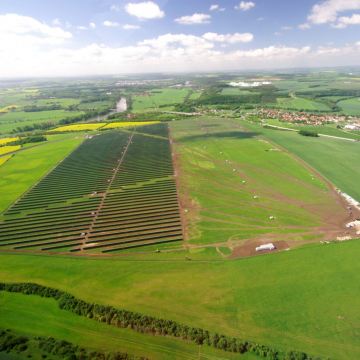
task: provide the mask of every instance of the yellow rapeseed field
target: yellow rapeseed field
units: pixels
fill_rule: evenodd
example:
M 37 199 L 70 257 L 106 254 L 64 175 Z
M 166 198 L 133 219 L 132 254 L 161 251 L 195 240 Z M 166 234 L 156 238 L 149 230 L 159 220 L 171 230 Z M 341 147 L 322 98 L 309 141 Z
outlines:
M 21 106 L 18 105 L 11 105 L 4 107 L 0 109 L 0 113 L 7 112 L 9 112 L 9 108 L 10 109 L 14 107 L 17 108 Z
M 124 127 L 139 126 L 146 125 L 150 124 L 159 123 L 159 121 L 150 121 L 146 122 L 120 122 L 108 123 L 105 127 L 104 125 L 103 129 L 117 128 L 120 127 Z
M 18 150 L 21 148 L 21 145 L 16 145 L 18 146 L 4 146 L 0 147 L 0 156 L 8 153 L 11 152 Z
M 6 138 L 0 139 L 0 145 L 3 145 L 7 143 L 12 142 L 19 140 L 19 137 L 15 137 L 13 138 Z
M 1 157 L 0 160 L 0 166 L 4 164 L 8 159 L 12 157 L 12 155 L 8 155 L 8 156 Z
M 72 131 L 91 130 L 96 130 L 105 125 L 104 123 L 92 123 L 90 124 L 79 124 L 64 126 L 54 129 L 48 131 L 50 132 L 53 131 Z

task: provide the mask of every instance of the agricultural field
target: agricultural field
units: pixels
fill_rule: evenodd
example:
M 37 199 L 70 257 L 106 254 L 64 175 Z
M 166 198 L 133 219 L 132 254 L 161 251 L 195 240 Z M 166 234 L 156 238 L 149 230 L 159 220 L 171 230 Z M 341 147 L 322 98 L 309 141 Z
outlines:
M 115 122 L 109 123 L 102 127 L 102 129 L 110 129 L 126 127 L 131 127 L 138 126 L 149 125 L 154 124 L 159 122 L 157 121 L 152 121 L 140 122 L 142 121 L 137 122 L 133 122 L 129 121 L 130 122 Z
M 356 207 L 349 214 L 348 203 L 334 190 L 336 186 L 360 201 L 359 142 L 300 136 L 297 132 L 272 130 L 262 126 L 256 113 L 263 96 L 277 97 L 280 89 L 279 107 L 312 110 L 327 110 L 326 105 L 298 97 L 299 91 L 312 91 L 356 88 L 356 78 L 349 85 L 347 75 L 328 69 L 310 72 L 287 70 L 282 72 L 214 74 L 188 76 L 172 74 L 169 82 L 143 80 L 145 75 L 106 77 L 102 78 L 26 80 L 26 86 L 3 85 L 0 91 L 0 108 L 13 104 L 47 106 L 57 104 L 74 109 L 102 108 L 107 101 L 79 103 L 83 100 L 106 99 L 105 93 L 132 97 L 132 113 L 139 113 L 137 121 L 125 121 L 128 112 L 114 116 L 114 122 L 72 123 L 46 132 L 47 141 L 19 146 L 13 156 L 9 154 L 11 146 L 0 139 L 0 207 L 0 278 L 2 283 L 34 283 L 68 292 L 55 299 L 51 288 L 42 296 L 5 291 L 7 287 L 0 283 L 0 329 L 7 329 L 30 338 L 50 336 L 92 350 L 117 350 L 149 359 L 219 360 L 224 359 L 254 360 L 264 358 L 276 360 L 329 359 L 347 360 L 360 358 L 358 342 L 360 295 L 357 251 L 360 247 L 355 228 L 345 228 L 345 224 L 360 214 Z M 21 108 L 0 117 L 0 133 L 2 125 L 13 127 L 48 121 L 36 118 L 49 112 L 24 113 Z M 359 140 L 360 134 L 335 129 L 337 124 L 322 126 L 296 126 L 271 119 L 269 124 Z M 177 103 L 201 109 L 220 108 L 218 113 L 196 117 L 157 113 L 154 109 L 171 111 Z M 250 89 L 222 87 L 236 79 L 247 81 L 272 80 L 274 87 Z M 220 333 L 219 348 L 207 346 L 188 334 L 199 334 L 199 330 L 213 339 Z M 167 87 L 187 80 L 202 92 Z M 244 354 L 230 352 L 238 341 L 249 346 Z M 0 352 L 0 360 L 21 359 L 20 354 Z M 273 242 L 277 249 L 257 252 L 254 247 Z M 21 354 L 39 360 L 45 358 L 30 349 Z M 4 120 L 17 114 L 25 114 L 35 119 Z M 334 242 L 347 231 L 352 241 Z M 175 334 L 173 322 L 181 324 L 185 330 Z M 225 104 L 220 96 L 240 96 Z M 277 357 L 265 354 L 267 347 L 279 352 Z M 290 349 L 308 354 L 286 355 Z M 71 295 L 89 304 L 77 303 Z M 340 95 L 332 101 L 345 102 Z M 47 359 L 60 360 L 57 356 L 48 355 Z M 70 117 L 80 112 L 68 111 Z
M 148 109 L 154 109 L 155 107 L 154 103 L 152 102 L 148 96 L 133 96 L 132 99 L 132 108 L 134 111 Z
M 69 139 L 69 140 L 48 144 L 19 152 L 3 164 L 0 168 L 0 213 L 2 212 L 15 201 L 49 171 L 71 151 L 83 141 L 83 139 Z
M 200 97 L 202 93 L 199 91 L 194 91 L 190 94 L 189 99 L 192 100 L 196 99 Z
M 328 125 L 295 125 L 291 123 L 281 122 L 276 119 L 266 119 L 266 122 L 270 125 L 278 126 L 296 130 L 306 130 L 316 132 L 319 134 L 321 134 L 339 137 L 345 138 L 356 139 L 360 140 L 360 135 L 354 134 L 350 132 L 335 128 L 334 126 Z
M 0 156 L 1 156 L 8 153 L 13 152 L 20 149 L 21 147 L 21 145 L 18 145 L 14 146 L 4 146 L 0 147 Z
M 277 253 L 272 255 L 230 260 L 218 256 L 217 260 L 206 256 L 207 252 L 190 255 L 191 261 L 185 261 L 186 251 L 180 252 L 182 259 L 171 258 L 173 253 L 153 254 L 149 257 L 131 257 L 93 258 L 10 254 L 0 253 L 0 275 L 9 282 L 35 282 L 66 291 L 83 300 L 133 311 L 202 328 L 281 349 L 296 349 L 320 358 L 329 357 L 337 359 L 357 359 L 360 351 L 357 341 L 360 318 L 357 310 L 359 306 L 359 291 L 357 285 L 360 279 L 357 254 L 360 249 L 360 242 L 352 241 L 343 243 L 323 245 Z M 73 342 L 88 344 L 99 332 L 104 335 L 109 331 L 114 336 L 105 340 L 113 343 L 114 339 L 123 339 L 125 346 L 140 335 L 134 334 L 132 338 L 125 331 L 61 311 L 53 307 L 51 300 L 38 297 L 4 293 L 0 298 L 1 308 L 10 311 L 2 321 L 8 327 L 10 314 L 14 316 L 14 322 L 17 329 L 21 328 L 20 321 L 24 321 L 24 328 L 29 333 L 41 334 L 45 331 L 68 340 L 74 330 Z M 164 344 L 166 339 L 151 336 L 150 344 Z M 171 337 L 168 343 L 181 345 L 181 341 L 171 342 Z M 227 359 L 227 353 L 223 352 L 219 357 Z M 43 311 L 39 312 L 38 307 L 44 303 Z M 83 327 L 92 331 L 79 331 Z M 99 342 L 94 338 L 94 348 Z M 139 337 L 147 344 L 146 338 Z M 40 326 L 44 318 L 44 327 Z M 121 332 L 124 336 L 115 336 Z
M 336 104 L 342 108 L 345 114 L 355 116 L 360 116 L 360 99 L 358 98 L 354 98 L 356 99 L 351 99 L 339 101 L 339 102 Z
M 160 89 L 155 89 L 151 91 L 148 92 L 152 101 L 156 104 L 157 107 L 161 105 L 165 105 L 169 104 L 169 105 L 177 103 L 182 103 L 185 98 L 188 94 L 190 90 L 184 89 L 175 89 L 164 88 Z
M 14 137 L 12 138 L 4 138 L 0 139 L 0 144 L 1 146 L 6 144 L 12 142 L 19 140 L 19 137 Z
M 84 124 L 77 124 L 62 126 L 59 127 L 51 130 L 49 130 L 49 133 L 53 132 L 72 131 L 83 131 L 87 130 L 91 131 L 92 130 L 97 130 L 107 124 L 104 123 L 88 123 Z
M 9 133 L 18 126 L 23 127 L 23 126 L 35 124 L 47 122 L 51 122 L 55 123 L 64 118 L 75 116 L 82 114 L 82 112 L 66 112 L 63 110 L 51 110 L 53 111 L 29 112 L 17 111 L 6 114 L 0 117 L 0 133 L 4 134 Z
M 78 108 L 82 110 L 91 109 L 95 109 L 106 108 L 110 106 L 112 104 L 108 101 L 96 101 L 98 102 L 83 103 L 79 104 Z
M 2 165 L 13 156 L 11 155 L 7 155 L 9 156 L 1 156 L 0 159 L 0 166 Z
M 359 167 L 353 165 L 359 163 L 360 159 L 359 142 L 354 142 L 325 138 L 321 137 L 317 138 L 304 137 L 292 132 L 286 132 L 268 129 L 266 129 L 261 126 L 237 120 L 240 124 L 256 134 L 261 135 L 297 156 L 318 171 L 336 187 L 349 194 L 356 199 L 360 199 L 360 190 L 358 180 L 360 173 Z
M 113 252 L 151 245 L 182 241 L 182 230 L 178 206 L 176 185 L 173 176 L 173 170 L 169 140 L 134 134 L 113 132 L 88 139 L 27 193 L 6 212 L 0 221 L 0 246 L 18 249 L 39 249 L 43 251 L 57 249 L 75 251 L 91 251 L 100 249 L 102 253 Z M 168 125 L 162 124 L 166 129 Z
M 289 100 L 290 99 L 283 98 L 285 99 L 279 98 L 277 99 L 278 101 L 277 107 L 283 109 L 294 109 L 301 110 L 299 109 L 308 110 L 325 110 L 330 111 L 329 107 L 324 104 L 297 97 L 297 98 Z
M 345 204 L 341 204 L 342 199 L 329 186 L 325 180 L 297 161 L 288 153 L 283 152 L 274 145 L 247 131 L 230 120 L 208 119 L 201 118 L 170 123 L 171 135 L 174 140 L 174 148 L 177 155 L 177 165 L 180 170 L 179 182 L 181 207 L 187 211 L 184 217 L 187 244 L 192 245 L 215 244 L 222 246 L 235 246 L 246 239 L 246 246 L 238 248 L 239 256 L 252 255 L 256 253 L 253 244 L 257 242 L 279 241 L 279 246 L 283 248 L 295 246 L 297 242 L 309 239 L 315 240 L 320 237 L 327 237 L 331 239 L 343 233 L 343 227 L 338 225 L 351 217 L 347 213 Z

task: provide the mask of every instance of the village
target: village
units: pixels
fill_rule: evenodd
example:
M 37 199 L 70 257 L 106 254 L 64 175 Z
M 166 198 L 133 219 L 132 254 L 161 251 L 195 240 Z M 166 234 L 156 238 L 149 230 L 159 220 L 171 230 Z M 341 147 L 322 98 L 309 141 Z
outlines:
M 347 121 L 347 125 L 344 126 L 345 129 L 352 130 L 360 130 L 360 121 L 359 117 L 346 116 L 342 115 L 317 115 L 311 114 L 307 112 L 285 112 L 281 110 L 273 109 L 259 109 L 258 114 L 260 117 L 270 119 L 277 119 L 283 122 L 291 122 L 295 125 L 322 125 L 330 123 L 338 123 L 342 122 Z

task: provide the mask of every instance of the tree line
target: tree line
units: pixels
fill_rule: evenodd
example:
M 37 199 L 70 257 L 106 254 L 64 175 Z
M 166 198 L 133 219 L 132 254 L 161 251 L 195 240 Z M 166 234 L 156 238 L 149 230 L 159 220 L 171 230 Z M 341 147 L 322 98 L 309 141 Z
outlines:
M 273 360 L 296 360 L 315 359 L 302 352 L 295 351 L 281 352 L 263 345 L 251 343 L 247 341 L 226 336 L 222 334 L 212 333 L 206 330 L 181 324 L 171 320 L 161 319 L 129 311 L 116 309 L 111 306 L 106 306 L 83 301 L 66 292 L 33 283 L 16 283 L 12 284 L 0 283 L 0 290 L 22 293 L 28 295 L 39 295 L 43 297 L 52 298 L 56 300 L 60 309 L 67 310 L 81 316 L 85 316 L 90 319 L 123 328 L 128 328 L 138 332 L 164 336 L 170 336 L 194 342 L 199 345 L 211 346 L 223 350 L 242 354 L 250 352 L 259 356 Z
M 106 352 L 89 350 L 66 341 L 62 340 L 58 341 L 51 337 L 45 338 L 37 337 L 33 340 L 21 335 L 16 335 L 12 333 L 10 329 L 5 329 L 7 330 L 0 329 L 0 352 L 10 353 L 12 351 L 19 354 L 25 352 L 28 348 L 35 349 L 35 352 L 42 353 L 42 358 L 46 358 L 47 354 L 56 356 L 62 359 L 71 360 L 146 360 L 142 357 L 136 357 L 117 351 Z

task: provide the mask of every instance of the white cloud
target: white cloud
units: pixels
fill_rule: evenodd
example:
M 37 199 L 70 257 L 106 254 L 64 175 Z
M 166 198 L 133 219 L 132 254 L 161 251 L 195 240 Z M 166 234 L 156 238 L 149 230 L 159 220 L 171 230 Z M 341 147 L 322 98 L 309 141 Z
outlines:
M 113 11 L 120 11 L 120 7 L 117 5 L 112 5 L 110 9 Z
M 219 5 L 211 5 L 209 10 L 211 11 L 215 10 L 219 8 Z
M 356 42 L 355 45 L 360 46 L 360 41 L 358 42 Z
M 283 30 L 291 30 L 294 28 L 292 27 L 287 27 L 285 26 L 280 28 Z
M 225 11 L 226 8 L 220 8 L 219 11 Z
M 338 13 L 350 10 L 356 10 L 360 9 L 360 0 L 328 0 L 314 5 L 309 15 L 308 14 L 308 19 L 311 23 L 318 24 L 324 24 L 328 22 L 335 22 L 337 19 Z
M 213 48 L 214 46 L 213 44 L 202 37 L 192 35 L 176 34 L 172 34 L 168 34 L 159 36 L 157 38 L 149 39 L 143 41 L 138 43 L 139 46 L 146 45 L 150 45 L 155 48 L 164 50 L 169 49 L 169 45 L 175 44 L 176 45 L 180 45 L 186 47 L 192 47 L 200 50 Z
M 198 14 L 196 13 L 190 16 L 184 16 L 180 18 L 175 19 L 174 21 L 180 24 L 190 25 L 193 24 L 206 24 L 210 23 L 211 16 L 210 15 L 202 14 Z
M 283 34 L 279 32 L 275 32 L 274 35 L 279 36 Z
M 251 42 L 254 38 L 253 34 L 247 33 L 242 33 L 244 34 L 238 33 L 232 34 L 222 35 L 215 33 L 209 33 L 211 32 L 204 34 L 203 36 L 206 40 L 211 41 L 226 42 L 232 44 L 240 42 Z
M 258 21 L 262 21 L 263 19 L 263 17 L 259 17 L 258 20 Z
M 77 26 L 77 29 L 82 30 L 87 30 L 87 27 L 83 26 Z
M 325 55 L 338 54 L 341 52 L 341 49 L 337 48 L 324 47 L 320 46 L 318 48 L 317 54 L 321 55 Z
M 110 27 L 114 27 L 119 26 L 119 23 L 115 22 L 108 21 L 104 21 L 103 24 L 104 25 Z
M 132 25 L 126 24 L 121 27 L 126 30 L 136 29 L 140 29 L 140 26 L 136 25 Z
M 96 28 L 96 24 L 92 22 L 89 24 L 91 28 Z
M 125 5 L 125 10 L 131 15 L 135 16 L 139 19 L 142 20 L 148 19 L 163 18 L 165 15 L 164 11 L 160 10 L 159 6 L 155 3 L 151 1 L 145 1 L 147 2 L 135 3 L 129 3 Z
M 67 28 L 71 28 L 73 26 L 69 23 L 71 22 L 66 22 L 66 26 Z
M 338 20 L 338 24 L 334 25 L 333 23 L 332 26 L 333 27 L 342 29 L 347 27 L 347 25 L 360 25 L 360 14 L 354 14 L 350 17 L 346 17 L 344 16 L 339 18 Z
M 249 10 L 256 5 L 255 4 L 255 3 L 250 1 L 250 2 L 241 1 L 239 5 L 234 7 L 236 8 L 234 9 L 239 9 L 243 11 L 245 11 Z
M 19 34 L 32 33 L 39 33 L 46 36 L 61 38 L 71 38 L 72 36 L 70 32 L 67 32 L 58 27 L 51 27 L 36 20 L 30 17 L 14 14 L 8 14 L 4 15 L 0 15 L 0 32 L 15 33 Z
M 61 25 L 60 21 L 58 20 L 60 19 L 55 18 L 57 19 L 53 19 L 52 24 L 55 25 Z
M 306 29 L 308 29 L 312 27 L 307 23 L 302 24 L 298 25 L 298 28 L 303 30 Z

